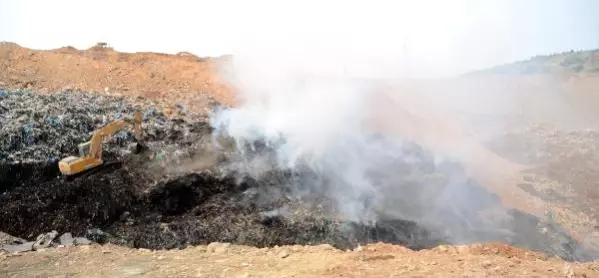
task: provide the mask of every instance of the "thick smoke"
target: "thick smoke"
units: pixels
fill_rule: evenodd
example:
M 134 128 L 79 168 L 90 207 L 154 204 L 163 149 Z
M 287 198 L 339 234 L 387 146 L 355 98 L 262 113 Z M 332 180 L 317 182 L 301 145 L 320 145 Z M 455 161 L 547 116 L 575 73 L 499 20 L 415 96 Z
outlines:
M 320 191 L 335 200 L 337 209 L 347 220 L 371 222 L 375 220 L 371 214 L 379 196 L 368 173 L 373 170 L 375 160 L 386 156 L 389 152 L 379 145 L 369 142 L 371 135 L 364 130 L 363 125 L 368 113 L 369 93 L 373 88 L 368 83 L 334 76 L 321 76 L 301 68 L 282 57 L 254 60 L 235 57 L 228 66 L 232 83 L 240 91 L 242 104 L 237 108 L 220 111 L 213 116 L 212 122 L 218 131 L 234 138 L 240 151 L 251 150 L 255 142 L 262 142 L 274 150 L 274 160 L 265 163 L 265 156 L 259 155 L 247 160 L 243 165 L 245 173 L 258 176 L 272 169 L 287 170 L 295 172 L 308 170 L 316 176 L 308 184 L 297 185 L 296 189 L 301 188 Z
M 301 173 L 302 178 L 280 185 L 291 190 L 293 198 L 316 193 L 334 201 L 333 210 L 345 220 L 366 223 L 376 222 L 381 217 L 401 218 L 436 225 L 449 217 L 438 213 L 457 204 L 468 211 L 479 209 L 463 200 L 474 195 L 467 192 L 469 188 L 459 188 L 469 181 L 464 168 L 449 166 L 452 161 L 469 162 L 474 165 L 487 154 L 481 155 L 472 140 L 465 135 L 458 122 L 445 117 L 423 97 L 400 92 L 380 79 L 351 77 L 344 68 L 351 61 L 327 58 L 323 55 L 305 56 L 301 60 L 287 54 L 263 56 L 253 55 L 237 55 L 223 65 L 223 76 L 240 94 L 240 103 L 234 108 L 217 111 L 211 119 L 217 135 L 227 135 L 235 140 L 240 159 L 227 167 L 231 170 L 259 178 L 273 170 Z M 471 216 L 459 212 L 451 216 L 463 218 L 456 222 L 470 221 Z M 436 177 L 438 169 L 444 171 L 445 178 Z
M 356 62 L 366 57 L 342 58 L 331 53 L 311 51 L 309 55 L 296 55 L 290 52 L 271 51 L 268 55 L 259 55 L 263 52 L 252 52 L 236 55 L 223 66 L 223 78 L 238 91 L 240 103 L 235 108 L 218 111 L 211 119 L 218 133 L 234 138 L 245 162 L 232 166 L 235 170 L 259 176 L 273 169 L 297 171 L 308 169 L 319 177 L 308 187 L 319 189 L 326 183 L 326 193 L 337 202 L 337 207 L 348 220 L 373 222 L 371 214 L 381 202 L 380 188 L 393 188 L 389 185 L 375 184 L 374 173 L 394 173 L 402 170 L 394 168 L 395 161 L 407 161 L 411 159 L 401 151 L 408 141 L 414 141 L 437 154 L 433 159 L 437 161 L 447 158 L 474 165 L 493 155 L 483 151 L 461 127 L 459 121 L 451 119 L 423 95 L 416 95 L 397 88 L 381 79 L 356 77 L 353 72 L 382 72 L 384 65 L 377 69 L 377 60 L 373 59 L 366 69 Z M 253 149 L 256 142 L 264 143 L 275 152 L 273 156 L 255 155 Z M 401 188 L 395 188 L 392 194 L 402 194 Z M 359 70 L 348 71 L 348 67 Z M 498 167 L 508 168 L 505 164 Z
M 235 55 L 222 65 L 222 77 L 238 94 L 238 104 L 231 108 L 215 111 L 210 120 L 216 136 L 223 135 L 234 139 L 236 155 L 224 169 L 258 178 L 271 176 L 273 171 L 291 173 L 293 178 L 279 180 L 281 192 L 261 192 L 261 198 L 280 197 L 317 199 L 332 200 L 333 213 L 344 220 L 369 224 L 394 219 L 412 220 L 454 244 L 483 241 L 504 241 L 536 249 L 568 254 L 578 252 L 571 240 L 553 220 L 541 219 L 546 208 L 539 196 L 534 196 L 517 186 L 523 183 L 523 173 L 528 167 L 499 155 L 480 141 L 498 136 L 513 126 L 511 120 L 523 127 L 528 125 L 521 113 L 538 122 L 560 117 L 532 105 L 536 99 L 551 100 L 553 111 L 565 111 L 557 95 L 522 94 L 520 82 L 508 83 L 501 78 L 416 80 L 412 79 L 388 79 L 375 73 L 385 71 L 375 58 L 366 68 L 356 60 L 368 60 L 367 55 L 351 58 L 328 52 L 282 52 L 269 49 L 264 52 L 254 50 Z M 294 213 L 287 206 L 266 214 Z M 355 72 L 370 72 L 368 76 L 359 76 Z
M 330 48 L 299 44 L 299 39 L 287 44 L 268 46 L 270 41 L 256 47 L 246 46 L 221 65 L 221 76 L 238 94 L 238 104 L 233 108 L 216 111 L 210 119 L 216 130 L 215 135 L 226 135 L 235 140 L 238 159 L 226 166 L 228 170 L 256 177 L 268 176 L 273 170 L 302 173 L 301 178 L 288 180 L 280 186 L 292 191 L 292 197 L 312 196 L 316 192 L 334 201 L 334 209 L 346 220 L 371 223 L 385 217 L 406 219 L 453 230 L 451 237 L 458 242 L 471 238 L 468 230 L 493 230 L 501 232 L 513 230 L 511 217 L 501 206 L 499 199 L 507 206 L 538 215 L 544 206 L 534 204 L 535 198 L 517 188 L 523 167 L 497 155 L 482 145 L 476 136 L 476 127 L 465 125 L 460 113 L 474 115 L 476 109 L 488 111 L 482 104 L 499 109 L 516 104 L 506 97 L 505 104 L 472 97 L 489 87 L 501 92 L 500 81 L 494 84 L 482 82 L 480 87 L 460 88 L 460 80 L 431 80 L 432 87 L 426 80 L 411 80 L 389 69 L 387 58 L 401 65 L 402 60 L 371 44 L 363 51 L 346 51 L 342 39 L 334 37 Z M 477 125 L 490 126 L 491 121 L 481 118 Z M 496 193 L 500 198 L 485 197 Z M 449 223 L 457 223 L 454 229 Z M 491 127 L 490 134 L 497 130 Z

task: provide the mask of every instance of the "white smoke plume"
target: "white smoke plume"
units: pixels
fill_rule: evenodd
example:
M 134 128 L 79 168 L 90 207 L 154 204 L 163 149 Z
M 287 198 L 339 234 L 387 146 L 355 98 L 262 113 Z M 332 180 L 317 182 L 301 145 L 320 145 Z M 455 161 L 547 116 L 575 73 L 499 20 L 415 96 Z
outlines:
M 390 176 L 383 183 L 379 177 L 392 175 L 394 179 L 408 179 L 396 174 L 402 171 L 401 167 L 415 167 L 411 165 L 397 166 L 397 161 L 410 161 L 411 157 L 401 150 L 406 138 L 436 153 L 432 163 L 450 159 L 464 163 L 467 169 L 491 187 L 504 182 L 517 171 L 516 167 L 481 147 L 460 123 L 424 96 L 401 90 L 392 83 L 384 81 L 385 63 L 373 58 L 369 64 L 360 63 L 369 56 L 360 52 L 343 56 L 324 50 L 307 50 L 303 53 L 288 45 L 287 48 L 257 50 L 250 47 L 247 52 L 236 55 L 223 66 L 223 78 L 239 92 L 239 103 L 235 108 L 218 111 L 211 120 L 218 133 L 234 138 L 241 152 L 258 141 L 263 141 L 275 150 L 275 163 L 262 156 L 247 156 L 245 162 L 235 165 L 235 170 L 258 176 L 274 168 L 282 170 L 299 170 L 307 168 L 319 176 L 309 187 L 326 187 L 326 195 L 336 201 L 337 208 L 346 220 L 370 222 L 377 220 L 371 215 L 383 207 L 383 194 L 398 194 L 405 199 L 411 198 L 406 189 L 394 184 Z M 480 165 L 481 161 L 495 161 L 497 174 Z M 416 217 L 395 209 L 395 217 L 412 218 Z M 421 206 L 435 204 L 435 199 L 430 198 L 420 201 Z M 445 190 L 442 188 L 422 188 L 419 194 L 433 190 Z M 464 175 L 461 170 L 450 174 L 459 176 Z M 387 140 L 377 140 L 375 135 L 382 135 Z M 351 72 L 348 68 L 358 69 Z
M 466 201 L 477 197 L 468 188 L 460 187 L 471 178 L 499 196 L 506 205 L 535 214 L 544 208 L 529 203 L 533 198 L 516 187 L 523 167 L 500 157 L 483 146 L 462 119 L 442 108 L 458 107 L 468 113 L 487 105 L 499 110 L 516 104 L 511 98 L 505 104 L 472 97 L 490 86 L 501 92 L 501 80 L 494 84 L 482 82 L 481 87 L 463 91 L 466 95 L 452 94 L 451 88 L 460 87 L 459 83 L 444 87 L 444 80 L 432 80 L 439 88 L 427 88 L 427 81 L 410 80 L 412 70 L 422 75 L 450 65 L 443 60 L 431 61 L 426 54 L 426 47 L 435 48 L 436 44 L 452 44 L 449 37 L 420 39 L 421 49 L 408 48 L 409 52 L 400 50 L 405 46 L 392 35 L 388 26 L 377 31 L 344 28 L 338 21 L 323 27 L 324 31 L 306 34 L 300 28 L 288 33 L 266 29 L 264 36 L 247 41 L 222 67 L 222 78 L 238 92 L 239 103 L 233 108 L 218 111 L 210 118 L 217 132 L 234 138 L 244 160 L 230 167 L 250 175 L 259 176 L 273 169 L 300 171 L 308 169 L 316 175 L 310 184 L 289 185 L 299 191 L 309 187 L 321 190 L 335 201 L 336 207 L 346 220 L 373 222 L 380 211 L 405 219 L 436 221 L 444 216 L 432 216 L 436 208 L 457 205 L 475 210 L 481 208 Z M 403 173 L 403 168 L 421 164 L 418 160 L 409 165 L 413 155 L 406 151 L 407 140 L 415 142 L 433 153 L 429 164 L 442 169 L 450 160 L 460 162 L 464 169 L 445 168 L 450 180 L 430 182 L 417 190 L 402 185 L 415 178 Z M 247 153 L 260 140 L 275 151 L 274 157 Z M 361 35 L 367 43 L 360 41 L 359 47 L 352 47 Z M 494 215 L 489 222 L 505 218 Z M 424 94 L 427 90 L 446 94 Z M 470 221 L 471 216 L 466 215 L 461 220 Z
M 238 147 L 261 140 L 275 148 L 277 160 L 274 165 L 258 166 L 258 160 L 252 160 L 248 170 L 249 174 L 258 175 L 274 166 L 283 170 L 295 170 L 307 167 L 323 178 L 331 181 L 332 187 L 329 193 L 337 202 L 338 208 L 347 220 L 360 221 L 372 221 L 368 215 L 373 211 L 365 206 L 364 198 L 375 197 L 372 181 L 368 179 L 367 173 L 372 166 L 372 158 L 384 154 L 385 150 L 367 143 L 367 135 L 364 131 L 362 125 L 367 115 L 369 85 L 335 76 L 320 75 L 307 68 L 302 68 L 302 61 L 291 61 L 282 56 L 256 59 L 251 59 L 241 56 L 234 58 L 228 69 L 234 74 L 232 82 L 239 90 L 242 103 L 238 108 L 221 111 L 212 118 L 213 125 L 230 136 L 236 139 Z M 310 67 L 319 66 L 308 63 Z

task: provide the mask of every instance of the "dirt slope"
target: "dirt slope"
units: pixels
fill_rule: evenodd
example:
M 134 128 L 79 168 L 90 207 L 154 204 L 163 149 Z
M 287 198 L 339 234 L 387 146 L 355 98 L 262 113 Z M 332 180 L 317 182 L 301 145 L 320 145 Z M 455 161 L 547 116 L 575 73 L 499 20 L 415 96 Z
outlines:
M 189 105 L 191 109 L 202 110 L 210 99 L 229 105 L 233 100 L 231 92 L 214 76 L 215 58 L 199 58 L 188 53 L 172 55 L 153 53 L 120 53 L 109 48 L 95 47 L 85 50 L 79 50 L 69 47 L 46 51 L 27 49 L 11 43 L 0 43 L 0 87 L 15 89 L 20 88 L 41 92 L 53 92 L 65 90 L 108 93 L 108 95 L 142 97 L 173 104 L 182 103 Z

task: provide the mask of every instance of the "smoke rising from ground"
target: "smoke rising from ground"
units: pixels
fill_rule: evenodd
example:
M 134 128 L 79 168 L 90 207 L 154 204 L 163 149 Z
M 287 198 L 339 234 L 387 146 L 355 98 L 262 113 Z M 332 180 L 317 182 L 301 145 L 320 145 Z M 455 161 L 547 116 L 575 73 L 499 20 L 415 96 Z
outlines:
M 468 242 L 474 240 L 516 238 L 523 232 L 502 204 L 539 216 L 545 208 L 537 199 L 517 187 L 524 166 L 505 159 L 484 146 L 479 140 L 497 136 L 511 125 L 504 119 L 517 119 L 515 111 L 545 119 L 557 114 L 539 110 L 527 110 L 531 102 L 518 90 L 520 85 L 499 79 L 483 79 L 461 83 L 464 79 L 415 80 L 403 79 L 401 72 L 387 71 L 389 62 L 376 57 L 385 57 L 385 48 L 373 46 L 364 50 L 344 50 L 338 37 L 332 37 L 321 45 L 304 47 L 298 40 L 273 46 L 265 43 L 262 48 L 251 44 L 222 65 L 221 77 L 239 93 L 239 103 L 235 108 L 216 111 L 210 121 L 216 129 L 215 135 L 228 135 L 236 141 L 239 160 L 227 166 L 229 170 L 257 177 L 268 175 L 271 170 L 289 171 L 301 174 L 299 178 L 288 181 L 280 186 L 290 189 L 293 197 L 302 198 L 308 192 L 316 192 L 334 200 L 333 207 L 344 220 L 371 223 L 383 217 L 407 219 L 434 227 L 455 242 Z M 553 96 L 549 101 L 557 103 L 557 98 Z M 398 79 L 386 79 L 391 75 Z
M 440 180 L 427 175 L 454 160 L 471 162 L 483 158 L 458 124 L 427 103 L 426 97 L 396 91 L 380 79 L 356 77 L 346 70 L 348 65 L 355 69 L 360 67 L 359 60 L 367 60 L 368 54 L 345 60 L 331 52 L 313 51 L 308 54 L 291 51 L 271 51 L 267 53 L 254 50 L 235 56 L 223 66 L 222 77 L 239 92 L 239 105 L 234 108 L 217 111 L 211 119 L 217 134 L 230 136 L 235 140 L 242 161 L 228 166 L 232 170 L 258 177 L 274 169 L 299 173 L 311 173 L 309 179 L 305 178 L 283 185 L 289 187 L 296 196 L 303 196 L 306 190 L 324 195 L 334 201 L 334 208 L 345 220 L 369 223 L 376 222 L 381 215 L 424 222 L 437 223 L 442 216 L 436 215 L 438 211 L 461 202 L 462 209 L 468 209 L 468 204 L 455 197 L 456 191 L 467 197 L 467 189 L 459 188 L 459 184 L 467 182 L 466 169 L 448 167 L 444 170 L 451 180 Z M 365 71 L 372 73 L 385 69 L 384 63 L 377 68 L 377 60 L 373 60 Z M 272 152 L 256 150 L 258 144 L 264 143 Z M 413 170 L 422 166 L 434 168 L 426 170 Z
M 368 215 L 370 210 L 362 199 L 377 197 L 371 180 L 366 176 L 372 165 L 372 157 L 382 156 L 387 152 L 378 146 L 367 143 L 368 134 L 364 132 L 362 126 L 368 107 L 368 85 L 345 79 L 315 75 L 292 61 L 284 61 L 285 57 L 277 57 L 255 60 L 236 57 L 228 67 L 233 74 L 231 82 L 240 90 L 242 104 L 237 108 L 221 111 L 212 118 L 213 125 L 223 132 L 235 139 L 240 150 L 246 150 L 245 145 L 251 145 L 258 141 L 262 141 L 275 150 L 274 163 L 265 165 L 258 162 L 264 161 L 261 155 L 249 162 L 248 174 L 258 175 L 273 168 L 296 171 L 306 168 L 318 177 L 312 187 L 317 187 L 326 182 L 330 185 L 328 194 L 338 201 L 337 205 L 342 214 L 350 220 L 359 221 L 372 221 Z

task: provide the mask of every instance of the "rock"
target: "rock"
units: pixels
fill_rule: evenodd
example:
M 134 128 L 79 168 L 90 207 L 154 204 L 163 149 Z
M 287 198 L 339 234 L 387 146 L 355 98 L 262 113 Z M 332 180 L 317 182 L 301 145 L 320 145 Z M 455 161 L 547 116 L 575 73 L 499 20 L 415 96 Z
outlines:
M 71 233 L 65 233 L 59 237 L 60 244 L 64 246 L 70 246 L 74 244 L 74 240 Z
M 89 245 L 93 242 L 83 237 L 78 237 L 74 239 L 73 240 L 73 244 L 76 245 Z
M 38 236 L 36 241 L 33 245 L 33 250 L 36 250 L 50 247 L 53 240 L 58 236 L 58 232 L 54 230 L 54 231 L 48 233 L 42 234 Z
M 10 235 L 2 232 L 0 232 L 0 246 L 5 245 L 17 245 L 22 244 L 27 242 L 26 240 L 16 237 Z
M 210 253 L 222 254 L 227 252 L 231 244 L 229 243 L 211 242 L 207 247 L 207 251 Z
M 492 262 L 490 260 L 486 260 L 482 262 L 482 266 L 485 268 L 488 268 L 492 266 Z
M 1 249 L 7 251 L 5 252 L 14 253 L 19 253 L 23 252 L 32 251 L 33 250 L 33 246 L 35 242 L 25 242 L 25 243 L 13 245 L 5 245 L 0 248 Z
M 278 255 L 279 258 L 286 258 L 290 255 L 286 250 L 282 250 Z

